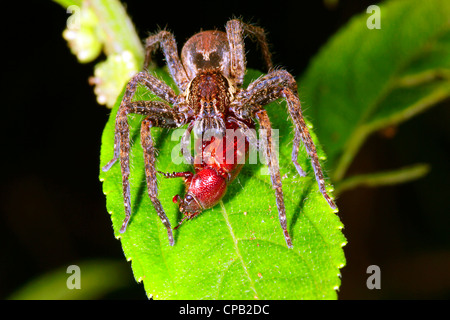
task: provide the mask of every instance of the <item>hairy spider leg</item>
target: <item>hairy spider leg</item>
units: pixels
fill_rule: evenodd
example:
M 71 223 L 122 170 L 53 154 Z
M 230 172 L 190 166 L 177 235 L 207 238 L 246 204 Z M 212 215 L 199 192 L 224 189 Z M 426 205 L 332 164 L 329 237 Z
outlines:
M 136 89 L 137 82 L 144 85 L 153 93 L 160 98 L 172 104 L 176 103 L 176 94 L 167 84 L 146 72 L 140 72 L 132 78 L 127 86 L 121 105 L 119 109 L 123 109 L 126 103 L 130 103 Z M 117 124 L 118 114 L 116 117 L 115 144 L 114 142 L 114 153 L 113 158 L 101 169 L 105 172 L 109 170 L 115 162 L 119 159 L 120 153 L 120 132 L 117 128 Z M 129 113 L 133 113 L 146 115 L 145 110 L 143 110 L 136 105 L 135 104 L 136 112 L 130 110 L 126 111 Z M 163 110 L 167 107 L 164 103 L 162 110 Z
M 332 209 L 336 209 L 336 205 L 326 190 L 324 177 L 317 154 L 317 152 L 307 126 L 303 118 L 301 110 L 301 104 L 297 94 L 297 86 L 295 80 L 291 74 L 284 70 L 273 70 L 266 75 L 259 78 L 249 85 L 247 89 L 240 92 L 235 100 L 232 107 L 237 114 L 253 114 L 259 111 L 261 107 L 270 103 L 280 98 L 284 98 L 287 102 L 288 110 L 295 127 L 295 132 L 292 155 L 292 160 L 298 172 L 302 176 L 306 175 L 304 171 L 300 166 L 297 160 L 300 141 L 302 141 L 310 158 L 317 182 L 321 193 Z
M 193 127 L 194 129 L 195 122 L 191 122 L 188 126 L 183 135 L 181 139 L 180 145 L 180 149 L 181 153 L 187 162 L 189 164 L 193 165 L 194 163 L 194 157 L 192 157 L 191 152 L 190 145 L 191 147 L 191 134 Z
M 267 40 L 266 39 L 265 30 L 259 27 L 244 23 L 240 20 L 234 19 L 227 22 L 226 27 L 226 31 L 231 53 L 231 74 L 234 78 L 237 86 L 242 86 L 246 69 L 245 66 L 246 61 L 244 45 L 244 36 L 249 35 L 252 40 L 256 40 L 261 50 L 267 69 L 270 70 L 273 66 Z
M 126 217 L 119 232 L 124 233 L 128 224 L 131 214 L 130 183 L 129 185 L 130 166 L 129 162 L 130 152 L 130 146 L 129 127 L 127 117 L 128 114 L 139 114 L 147 116 L 141 127 L 141 141 L 144 151 L 144 155 L 148 192 L 153 205 L 157 213 L 167 230 L 170 245 L 174 245 L 174 241 L 171 228 L 170 223 L 157 197 L 157 188 L 155 162 L 155 153 L 150 132 L 151 127 L 155 127 L 175 128 L 179 126 L 177 117 L 174 109 L 162 102 L 158 101 L 137 101 L 131 102 L 135 92 L 138 83 L 142 83 L 158 96 L 169 101 L 174 101 L 175 94 L 172 89 L 163 82 L 145 72 L 141 72 L 134 76 L 128 84 L 122 101 L 116 116 L 116 123 L 114 153 L 114 157 L 107 165 L 103 167 L 103 171 L 108 171 L 115 162 L 120 158 L 124 203 Z
M 307 173 L 303 170 L 298 162 L 298 153 L 301 139 L 302 139 L 301 133 L 296 127 L 295 131 L 293 143 L 293 147 L 292 151 L 291 160 L 296 168 L 296 169 L 300 176 L 305 177 Z
M 151 134 L 150 128 L 156 124 L 152 117 L 148 117 L 141 123 L 141 143 L 144 151 L 144 155 L 145 169 L 148 192 L 148 194 L 155 209 L 160 219 L 167 230 L 170 245 L 174 246 L 174 240 L 171 225 L 158 198 L 158 191 L 156 174 L 155 153 L 153 142 Z
M 183 92 L 185 91 L 190 81 L 179 57 L 176 43 L 175 38 L 172 33 L 162 30 L 156 34 L 151 36 L 146 39 L 145 44 L 145 50 L 146 54 L 144 64 L 144 68 L 146 71 L 151 62 L 152 54 L 158 47 L 161 47 L 165 57 L 166 62 L 171 74 L 177 85 L 179 89 Z
M 238 119 L 232 118 L 234 117 L 229 117 L 229 121 L 232 122 L 236 123 L 237 126 L 240 131 L 246 138 L 249 144 L 254 150 L 258 150 L 259 146 L 259 144 L 257 136 L 255 131 L 254 128 L 250 128 L 245 122 Z
M 265 110 L 261 110 L 256 113 L 256 116 L 260 124 L 260 126 L 266 134 L 264 137 L 260 137 L 260 146 L 262 146 L 269 170 L 270 176 L 271 176 L 272 186 L 275 191 L 277 208 L 279 215 L 279 219 L 284 235 L 286 243 L 289 249 L 293 247 L 291 238 L 287 230 L 286 213 L 283 194 L 279 164 L 273 143 L 272 136 L 272 129 L 269 118 Z
M 316 180 L 318 184 L 320 191 L 332 209 L 337 209 L 336 205 L 333 200 L 328 194 L 326 190 L 324 176 L 320 164 L 316 149 L 310 134 L 307 126 L 301 113 L 301 107 L 300 102 L 298 96 L 289 89 L 285 88 L 281 90 L 281 93 L 285 98 L 287 102 L 290 114 L 296 126 L 300 132 L 301 139 L 305 147 L 310 158 L 315 175 Z M 298 146 L 294 147 L 298 150 Z

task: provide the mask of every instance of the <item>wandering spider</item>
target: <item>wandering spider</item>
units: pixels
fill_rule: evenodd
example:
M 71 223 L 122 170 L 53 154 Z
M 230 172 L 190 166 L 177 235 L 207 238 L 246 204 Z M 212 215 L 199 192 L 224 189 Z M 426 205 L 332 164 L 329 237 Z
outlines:
M 180 177 L 184 179 L 186 190 L 184 199 L 176 195 L 173 200 L 179 203 L 179 209 L 184 215 L 180 224 L 186 219 L 192 219 L 203 211 L 216 205 L 225 194 L 227 185 L 236 177 L 243 165 L 235 158 L 247 154 L 250 143 L 263 148 L 275 193 L 280 222 L 287 246 L 292 249 L 292 242 L 287 229 L 286 215 L 279 166 L 271 135 L 272 130 L 268 114 L 262 107 L 282 97 L 286 100 L 290 116 L 295 126 L 292 155 L 292 161 L 301 177 L 306 175 L 297 161 L 300 141 L 304 144 L 311 160 L 320 191 L 330 206 L 335 209 L 335 204 L 326 191 L 324 178 L 314 144 L 302 115 L 296 81 L 290 73 L 281 69 L 272 69 L 271 57 L 263 29 L 235 19 L 226 23 L 226 33 L 221 31 L 203 31 L 190 38 L 183 47 L 180 61 L 174 36 L 165 30 L 147 38 L 144 70 L 150 65 L 152 53 L 160 46 L 171 74 L 181 93 L 177 95 L 168 85 L 145 71 L 137 74 L 129 81 L 116 117 L 114 157 L 102 170 L 107 172 L 119 158 L 121 167 L 125 211 L 126 215 L 120 231 L 125 232 L 131 213 L 129 174 L 130 141 L 127 114 L 138 114 L 147 116 L 141 123 L 141 143 L 143 147 L 148 194 L 156 211 L 167 230 L 170 245 L 174 245 L 172 227 L 158 198 L 155 158 L 155 151 L 151 135 L 151 127 L 178 128 L 187 124 L 187 128 L 182 138 L 181 145 L 186 147 L 193 131 L 197 137 L 210 130 L 214 137 L 201 142 L 199 155 L 194 158 L 186 151 L 182 154 L 194 167 L 195 173 L 187 172 L 161 173 L 168 178 Z M 246 88 L 242 88 L 245 71 L 245 61 L 244 38 L 247 34 L 259 44 L 268 73 L 254 81 Z M 231 161 L 215 154 L 220 148 L 216 142 L 226 142 L 223 137 L 228 130 L 239 130 L 243 133 L 244 147 L 237 147 L 233 137 L 231 144 L 233 156 Z M 155 95 L 165 101 L 132 101 L 138 84 L 144 85 Z M 268 134 L 258 140 L 252 131 L 257 121 Z

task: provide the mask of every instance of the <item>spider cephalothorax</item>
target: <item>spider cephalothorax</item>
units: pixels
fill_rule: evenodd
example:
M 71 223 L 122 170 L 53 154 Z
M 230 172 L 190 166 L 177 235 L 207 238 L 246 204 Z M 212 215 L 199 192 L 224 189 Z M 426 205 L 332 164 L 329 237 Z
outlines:
M 200 73 L 192 80 L 188 89 L 187 99 L 190 107 L 193 109 L 195 116 L 194 133 L 198 136 L 211 129 L 213 133 L 225 135 L 225 119 L 233 94 L 232 87 L 229 82 L 219 69 L 207 69 Z
M 272 70 L 271 58 L 264 32 L 261 28 L 246 24 L 239 20 L 230 20 L 226 26 L 226 32 L 216 31 L 203 31 L 190 38 L 183 47 L 180 60 L 173 35 L 164 30 L 146 39 L 146 57 L 144 69 L 150 64 L 152 52 L 161 45 L 169 70 L 181 93 L 177 95 L 168 85 L 145 71 L 134 76 L 128 84 L 116 117 L 114 157 L 102 170 L 106 171 L 120 158 L 124 201 L 126 215 L 120 232 L 125 232 L 131 213 L 129 174 L 130 139 L 127 115 L 132 113 L 146 115 L 141 125 L 141 141 L 144 151 L 145 170 L 149 197 L 167 231 L 170 245 L 174 245 L 172 227 L 158 198 L 154 148 L 150 128 L 154 127 L 177 128 L 187 124 L 181 143 L 183 155 L 194 166 L 194 172 L 160 173 L 169 178 L 184 178 L 186 190 L 183 198 L 177 195 L 172 200 L 179 203 L 179 208 L 184 216 L 178 226 L 187 219 L 192 219 L 203 211 L 216 205 L 225 194 L 229 183 L 238 175 L 247 157 L 250 145 L 263 148 L 275 194 L 280 222 L 288 248 L 292 247 L 292 241 L 288 232 L 280 172 L 276 153 L 273 146 L 270 120 L 263 106 L 283 97 L 287 102 L 288 110 L 294 125 L 292 160 L 299 174 L 306 176 L 296 159 L 301 141 L 308 152 L 321 193 L 332 208 L 337 208 L 326 191 L 324 178 L 315 147 L 303 118 L 295 80 L 291 74 L 282 69 Z M 246 89 L 242 88 L 245 71 L 244 35 L 249 35 L 259 43 L 269 73 L 252 82 Z M 144 85 L 163 101 L 131 101 L 139 83 Z M 196 153 L 193 158 L 188 147 L 191 133 L 200 138 L 195 147 Z M 254 132 L 255 118 L 266 133 L 258 140 Z

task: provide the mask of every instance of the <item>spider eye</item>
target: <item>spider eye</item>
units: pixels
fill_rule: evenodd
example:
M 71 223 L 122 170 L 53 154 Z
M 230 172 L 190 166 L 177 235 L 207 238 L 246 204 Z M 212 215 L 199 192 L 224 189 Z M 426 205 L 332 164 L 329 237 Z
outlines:
M 198 69 L 208 69 L 220 67 L 222 60 L 221 54 L 215 51 L 212 51 L 208 52 L 206 57 L 203 53 L 197 53 L 194 58 L 193 61 L 197 68 Z

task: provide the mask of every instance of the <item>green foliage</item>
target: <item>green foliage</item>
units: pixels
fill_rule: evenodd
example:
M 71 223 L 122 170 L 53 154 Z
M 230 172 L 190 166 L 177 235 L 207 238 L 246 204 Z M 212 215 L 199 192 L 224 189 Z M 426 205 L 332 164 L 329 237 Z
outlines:
M 111 215 L 116 236 L 120 237 L 125 255 L 131 262 L 136 279 L 143 282 L 148 295 L 158 299 L 325 299 L 336 298 L 336 290 L 340 285 L 339 270 L 345 263 L 342 247 L 346 242 L 341 232 L 342 225 L 319 191 L 306 151 L 302 150 L 298 162 L 310 173 L 304 178 L 300 178 L 290 160 L 293 135 L 292 126 L 286 121 L 288 117 L 285 104 L 276 103 L 267 107 L 274 129 L 280 129 L 280 164 L 288 218 L 288 228 L 293 239 L 294 249 L 287 249 L 279 221 L 274 194 L 269 177 L 261 164 L 247 164 L 238 177 L 230 186 L 222 202 L 213 209 L 207 210 L 194 220 L 186 222 L 181 228 L 175 231 L 175 246 L 169 246 L 166 232 L 147 195 L 143 164 L 143 155 L 139 140 L 140 116 L 130 116 L 129 120 L 133 142 L 131 164 L 131 190 L 133 215 L 126 233 L 121 235 L 118 231 L 124 218 L 120 165 L 116 164 L 107 172 L 100 175 L 107 198 L 107 207 Z M 172 141 L 171 131 L 155 128 L 152 132 L 158 153 L 157 170 L 165 172 L 190 170 L 189 166 L 173 164 L 172 155 L 179 155 L 179 140 Z M 181 219 L 177 206 L 171 200 L 174 195 L 184 190 L 182 179 L 166 179 L 160 176 L 158 180 L 160 199 L 172 224 L 176 225 Z M 101 165 L 105 165 L 113 156 L 115 114 L 120 103 L 119 99 L 105 128 L 102 140 Z M 150 95 L 141 88 L 137 99 L 151 99 Z M 255 79 L 260 73 L 249 72 L 246 80 Z M 164 81 L 171 83 L 170 76 L 159 72 Z M 325 160 L 325 154 L 320 150 L 320 157 Z
M 98 299 L 102 298 L 107 294 L 123 288 L 129 285 L 126 265 L 121 262 L 97 259 L 92 260 L 77 262 L 77 265 L 80 269 L 80 290 L 76 289 L 68 289 L 67 284 L 68 279 L 72 274 L 71 272 L 67 273 L 67 267 L 57 269 L 33 279 L 7 298 L 11 300 L 79 300 Z
M 309 161 L 303 149 L 298 162 L 310 173 L 304 179 L 298 176 L 290 160 L 290 150 L 292 146 L 292 126 L 288 124 L 285 103 L 275 103 L 267 108 L 274 128 L 280 130 L 280 165 L 288 217 L 289 231 L 293 238 L 294 250 L 287 250 L 279 223 L 273 191 L 263 165 L 246 165 L 236 181 L 231 184 L 223 201 L 194 220 L 186 222 L 175 234 L 176 246 L 169 247 L 166 231 L 155 212 L 146 192 L 142 150 L 139 141 L 140 116 L 129 116 L 132 140 L 131 175 L 132 217 L 127 231 L 124 235 L 118 234 L 124 215 L 120 167 L 117 163 L 108 172 L 100 174 L 116 236 L 120 237 L 125 255 L 131 262 L 136 279 L 143 282 L 148 295 L 160 299 L 296 299 L 335 298 L 340 284 L 339 270 L 345 263 L 342 247 L 346 242 L 341 232 L 342 224 L 319 193 Z M 404 182 L 425 175 L 429 167 L 420 163 L 388 172 L 372 173 L 346 178 L 346 172 L 366 139 L 377 130 L 397 125 L 450 97 L 450 2 L 446 0 L 397 0 L 381 4 L 381 29 L 368 29 L 366 23 L 369 15 L 364 13 L 354 18 L 328 42 L 310 64 L 300 82 L 300 93 L 305 115 L 315 123 L 313 137 L 327 171 L 340 192 L 362 185 L 375 186 Z M 100 101 L 116 97 L 123 77 L 130 57 L 122 52 L 119 68 L 115 67 L 117 53 L 108 52 L 107 47 L 130 48 L 131 60 L 141 64 L 143 56 L 141 46 L 126 39 L 137 39 L 133 27 L 110 29 L 114 22 L 128 19 L 117 1 L 95 0 L 90 7 L 99 21 L 94 34 L 104 34 L 112 30 L 111 37 L 102 37 L 119 46 L 104 43 L 109 62 L 97 67 L 96 78 L 100 84 L 116 77 L 115 85 L 95 89 Z M 172 140 L 171 131 L 154 128 L 152 132 L 159 153 L 157 169 L 166 172 L 190 170 L 190 166 L 174 164 L 172 156 L 179 156 L 179 138 Z M 166 179 L 158 177 L 159 197 L 173 226 L 182 218 L 171 198 L 184 191 L 181 179 Z M 111 159 L 113 151 L 114 118 L 120 101 L 119 97 L 104 131 L 102 140 L 101 167 Z M 142 87 L 137 99 L 153 99 Z M 158 75 L 171 84 L 170 76 L 158 70 Z M 326 150 L 327 160 L 319 144 L 315 132 Z M 259 74 L 249 71 L 247 82 Z M 75 3 L 67 0 L 56 0 L 63 5 Z
M 358 151 L 369 135 L 376 131 L 389 126 L 398 125 L 450 96 L 450 2 L 445 0 L 422 1 L 418 0 L 407 1 L 389 1 L 380 6 L 381 18 L 381 29 L 368 29 L 365 24 L 369 14 L 363 14 L 354 18 L 338 33 L 329 42 L 313 60 L 301 81 L 301 95 L 308 116 L 315 120 L 316 132 L 326 149 L 331 178 L 336 183 L 340 183 Z M 411 176 L 402 174 L 407 180 L 419 171 L 420 165 L 416 168 L 411 168 Z

